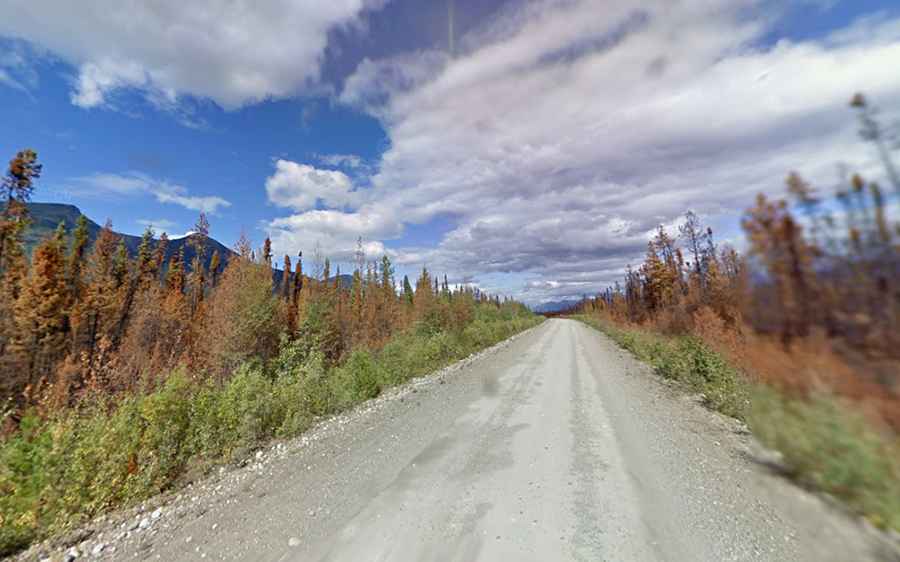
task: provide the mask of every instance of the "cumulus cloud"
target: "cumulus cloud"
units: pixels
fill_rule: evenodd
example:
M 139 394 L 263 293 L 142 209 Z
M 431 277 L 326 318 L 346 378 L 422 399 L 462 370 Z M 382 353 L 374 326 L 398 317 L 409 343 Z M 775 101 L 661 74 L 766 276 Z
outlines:
M 86 196 L 102 194 L 110 194 L 124 196 L 144 194 L 152 195 L 158 202 L 178 205 L 190 210 L 214 214 L 221 208 L 232 206 L 230 202 L 218 196 L 202 196 L 190 195 L 188 189 L 180 185 L 163 180 L 153 178 L 145 174 L 134 172 L 124 174 L 98 173 L 87 176 L 73 179 L 71 191 Z
M 175 228 L 177 224 L 170 220 L 166 219 L 139 219 L 135 222 L 144 227 L 148 227 L 152 229 L 167 232 Z
M 332 260 L 348 262 L 353 260 L 357 247 L 358 240 L 362 239 L 364 252 L 370 257 L 379 256 L 387 252 L 382 240 L 398 236 L 401 230 L 400 223 L 396 217 L 372 209 L 358 212 L 344 212 L 333 210 L 315 210 L 276 219 L 265 225 L 276 252 L 294 255 L 298 251 L 303 251 L 305 255 L 312 255 L 315 248 L 321 248 Z
M 224 108 L 231 109 L 268 98 L 289 97 L 316 84 L 327 44 L 329 31 L 339 26 L 354 26 L 365 9 L 378 9 L 385 0 L 336 0 L 325 2 L 297 2 L 290 0 L 274 0 L 265 2 L 198 0 L 186 3 L 178 0 L 162 0 L 151 2 L 120 2 L 113 0 L 87 0 L 76 2 L 59 2 L 51 0 L 14 0 L 0 22 L 0 35 L 28 41 L 45 47 L 77 68 L 78 74 L 71 97 L 73 103 L 82 107 L 94 107 L 107 103 L 111 93 L 123 88 L 135 88 L 170 97 L 185 95 L 211 99 Z
M 316 154 L 315 157 L 318 162 L 324 165 L 332 167 L 342 168 L 350 170 L 357 170 L 365 166 L 365 163 L 360 156 L 352 154 Z
M 409 54 L 403 54 L 388 59 L 373 61 L 367 58 L 361 62 L 354 73 L 347 78 L 339 98 L 342 103 L 379 115 L 384 116 L 382 112 L 398 94 L 409 91 L 427 82 L 438 74 L 449 63 L 449 58 L 445 53 L 437 51 L 423 51 Z
M 529 2 L 527 9 L 507 13 L 464 40 L 461 54 L 452 60 L 440 53 L 414 53 L 379 61 L 364 61 L 346 84 L 340 100 L 372 112 L 386 128 L 391 143 L 372 178 L 371 195 L 355 212 L 361 215 L 374 210 L 405 223 L 425 224 L 438 216 L 452 216 L 457 224 L 436 247 L 400 248 L 395 252 L 400 263 L 422 263 L 450 273 L 526 275 L 536 283 L 524 286 L 521 296 L 536 300 L 598 291 L 621 276 L 625 265 L 639 261 L 654 226 L 673 223 L 690 208 L 714 224 L 735 223 L 756 193 L 783 194 L 783 178 L 795 168 L 828 191 L 837 179 L 837 162 L 873 173 L 877 168 L 871 148 L 858 140 L 857 126 L 847 104 L 855 90 L 864 90 L 890 114 L 900 96 L 900 76 L 883 71 L 900 58 L 900 20 L 877 14 L 817 40 L 764 42 L 774 21 L 757 10 L 766 4 L 751 0 L 656 2 L 616 1 L 603 3 L 602 15 L 595 0 Z
M 339 170 L 318 169 L 312 166 L 281 159 L 275 162 L 275 173 L 266 180 L 265 187 L 270 202 L 281 207 L 289 207 L 297 211 L 313 209 L 319 203 L 329 207 L 342 207 L 356 201 L 356 193 L 352 191 L 353 185 L 351 179 Z

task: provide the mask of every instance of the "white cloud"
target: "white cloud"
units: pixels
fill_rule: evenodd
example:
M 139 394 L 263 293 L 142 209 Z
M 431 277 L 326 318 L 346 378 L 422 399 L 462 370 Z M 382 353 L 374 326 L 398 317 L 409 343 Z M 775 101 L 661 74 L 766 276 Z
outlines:
M 394 216 L 382 214 L 375 210 L 351 213 L 332 210 L 314 210 L 303 213 L 276 219 L 268 223 L 265 228 L 269 233 L 275 252 L 293 255 L 298 251 L 303 251 L 305 255 L 311 256 L 318 245 L 335 262 L 348 262 L 353 260 L 359 238 L 363 239 L 365 252 L 369 258 L 380 256 L 387 252 L 384 245 L 380 240 L 396 237 L 400 232 L 400 223 Z
M 352 154 L 316 154 L 315 157 L 318 162 L 324 165 L 338 168 L 342 168 L 352 170 L 357 170 L 366 165 L 360 156 Z
M 1 41 L 0 47 L 0 85 L 4 85 L 23 92 L 28 93 L 37 87 L 39 81 L 37 72 L 34 67 L 34 60 L 39 55 L 20 41 Z
M 303 211 L 315 208 L 318 201 L 329 207 L 341 207 L 353 203 L 358 195 L 352 191 L 353 185 L 349 177 L 341 171 L 318 169 L 312 166 L 281 159 L 275 162 L 275 173 L 266 180 L 265 185 L 269 201 L 278 206 L 292 208 L 297 211 Z
M 187 188 L 164 180 L 160 180 L 138 172 L 132 172 L 124 174 L 100 173 L 74 179 L 71 191 L 87 196 L 101 194 L 113 194 L 123 196 L 146 194 L 152 195 L 158 202 L 175 204 L 190 210 L 214 214 L 220 209 L 231 206 L 230 202 L 219 196 L 199 196 L 189 195 Z
M 380 114 L 391 99 L 400 93 L 409 91 L 427 82 L 439 73 L 446 65 L 449 59 L 445 53 L 436 51 L 425 51 L 409 54 L 404 54 L 387 60 L 373 61 L 367 58 L 362 61 L 354 73 L 346 81 L 339 98 L 342 103 L 366 110 L 374 114 Z
M 121 88 L 136 88 L 172 97 L 187 95 L 211 99 L 228 110 L 264 99 L 289 97 L 316 86 L 330 30 L 343 26 L 354 26 L 365 9 L 379 9 L 385 0 L 331 0 L 327 2 L 298 2 L 291 0 L 271 0 L 266 2 L 199 0 L 186 3 L 178 0 L 160 0 L 152 2 L 121 2 L 113 0 L 84 0 L 76 2 L 60 2 L 52 0 L 13 0 L 0 21 L 0 35 L 25 40 L 45 47 L 79 69 L 71 102 L 83 107 L 93 107 L 106 103 L 110 94 Z
M 149 78 L 142 67 L 138 64 L 133 62 L 123 62 L 106 59 L 98 63 L 90 62 L 81 65 L 75 89 L 70 96 L 71 101 L 74 105 L 84 108 L 89 108 L 99 106 L 105 103 L 105 96 L 107 92 L 126 87 L 132 87 L 136 88 L 146 86 L 149 82 Z
M 538 299 L 593 292 L 620 277 L 625 264 L 638 262 L 646 247 L 647 233 L 659 223 L 671 224 L 690 207 L 715 224 L 734 222 L 758 192 L 783 195 L 783 177 L 796 168 L 827 191 L 835 182 L 838 161 L 868 172 L 877 170 L 871 148 L 859 141 L 848 101 L 856 90 L 864 91 L 890 114 L 900 98 L 900 75 L 884 71 L 900 60 L 900 20 L 874 16 L 819 40 L 758 43 L 773 28 L 771 19 L 753 11 L 764 4 L 748 0 L 706 1 L 605 2 L 599 18 L 597 1 L 535 1 L 518 13 L 504 16 L 465 40 L 461 56 L 449 61 L 441 53 L 415 53 L 380 61 L 365 61 L 347 82 L 340 99 L 379 116 L 390 137 L 390 148 L 383 156 L 370 193 L 356 213 L 378 213 L 405 223 L 425 223 L 437 216 L 453 216 L 457 223 L 436 248 L 406 248 L 396 251 L 400 263 L 422 263 L 451 274 L 504 272 L 534 276 L 536 283 L 521 294 Z
M 178 225 L 169 219 L 139 219 L 135 222 L 142 226 L 151 228 L 158 231 L 166 232 L 170 231 Z

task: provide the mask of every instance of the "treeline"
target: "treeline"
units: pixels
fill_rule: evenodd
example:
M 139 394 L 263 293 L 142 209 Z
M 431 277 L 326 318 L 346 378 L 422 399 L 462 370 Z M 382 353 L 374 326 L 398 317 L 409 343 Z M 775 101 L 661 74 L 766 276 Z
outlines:
M 304 273 L 302 259 L 285 256 L 280 282 L 274 274 L 270 240 L 256 251 L 243 234 L 230 258 L 216 252 L 209 258 L 209 223 L 202 213 L 187 242 L 193 253 L 191 263 L 186 263 L 183 248 L 166 260 L 167 237 L 147 229 L 134 256 L 108 221 L 91 245 L 85 216 L 81 216 L 74 231 L 67 233 L 62 225 L 27 257 L 22 237 L 29 224 L 27 205 L 42 170 L 34 150 L 22 150 L 12 159 L 2 184 L 4 205 L 0 223 L 0 396 L 5 430 L 12 431 L 28 408 L 51 412 L 75 405 L 87 397 L 112 396 L 157 388 L 176 367 L 184 367 L 194 379 L 223 380 L 245 361 L 270 362 L 283 346 L 299 344 L 322 353 L 327 368 L 339 363 L 355 349 L 378 350 L 396 334 L 414 327 L 421 331 L 461 330 L 473 320 L 477 306 L 505 309 L 512 314 L 524 313 L 524 306 L 466 287 L 452 287 L 423 269 L 414 286 L 405 276 L 398 293 L 393 265 L 387 256 L 371 263 L 360 250 L 350 287 L 342 287 L 340 274 L 332 276 L 329 260 L 316 256 L 313 275 Z
M 627 269 L 625 280 L 577 306 L 580 312 L 599 314 L 619 324 L 641 325 L 669 335 L 694 334 L 728 352 L 750 375 L 800 395 L 826 388 L 851 399 L 872 404 L 895 429 L 900 429 L 900 226 L 890 215 L 898 206 L 879 184 L 854 174 L 833 197 L 823 196 L 795 172 L 787 178 L 787 198 L 774 200 L 761 195 L 743 215 L 742 225 L 748 244 L 745 257 L 727 245 L 717 246 L 711 229 L 702 225 L 696 214 L 688 211 L 675 236 L 659 228 L 640 267 Z M 894 192 L 900 197 L 900 178 L 891 159 L 886 132 L 875 118 L 875 112 L 861 94 L 850 102 L 860 118 L 863 139 L 875 144 Z

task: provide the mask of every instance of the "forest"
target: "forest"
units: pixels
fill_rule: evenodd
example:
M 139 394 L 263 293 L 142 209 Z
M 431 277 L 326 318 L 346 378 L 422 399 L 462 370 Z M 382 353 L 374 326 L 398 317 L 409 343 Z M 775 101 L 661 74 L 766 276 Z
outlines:
M 322 256 L 275 259 L 268 237 L 259 249 L 243 234 L 230 253 L 212 252 L 208 218 L 201 213 L 187 241 L 175 252 L 166 252 L 170 241 L 147 228 L 133 253 L 108 221 L 91 243 L 87 218 L 82 215 L 71 232 L 62 224 L 28 253 L 23 240 L 30 224 L 28 205 L 43 169 L 34 150 L 22 150 L 13 157 L 3 181 L 4 206 L 0 220 L 0 419 L 0 555 L 9 554 L 50 533 L 66 530 L 111 508 L 126 505 L 179 485 L 186 473 L 206 470 L 218 463 L 237 461 L 270 438 L 296 435 L 321 418 L 378 395 L 385 388 L 427 373 L 540 322 L 524 305 L 465 285 L 455 286 L 424 269 L 414 281 L 405 276 L 399 284 L 388 255 L 374 262 L 359 249 L 350 283 Z
M 643 264 L 627 269 L 624 279 L 594 298 L 585 299 L 567 314 L 579 314 L 653 366 L 662 376 L 688 384 L 713 408 L 747 421 L 757 437 L 786 456 L 786 471 L 805 484 L 840 497 L 879 526 L 900 527 L 900 288 L 900 224 L 894 216 L 900 194 L 900 177 L 890 155 L 890 137 L 863 95 L 857 94 L 850 103 L 860 122 L 862 139 L 874 145 L 890 190 L 855 173 L 832 195 L 821 193 L 797 173 L 787 175 L 786 198 L 773 199 L 760 194 L 740 220 L 747 246 L 744 256 L 728 245 L 717 245 L 712 229 L 703 225 L 695 213 L 688 211 L 674 234 L 660 227 L 649 242 Z

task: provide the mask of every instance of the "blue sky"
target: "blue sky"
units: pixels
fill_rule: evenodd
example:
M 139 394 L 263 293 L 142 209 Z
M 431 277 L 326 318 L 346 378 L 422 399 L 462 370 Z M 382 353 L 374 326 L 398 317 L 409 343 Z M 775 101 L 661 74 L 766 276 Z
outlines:
M 287 0 L 265 4 L 167 1 L 136 7 L 109 1 L 87 0 L 76 7 L 48 0 L 12 0 L 13 11 L 0 25 L 0 153 L 11 155 L 22 147 L 36 148 L 46 168 L 34 200 L 70 202 L 98 222 L 111 218 L 117 230 L 138 234 L 147 223 L 175 235 L 189 230 L 200 210 L 209 212 L 213 236 L 231 245 L 243 229 L 258 245 L 268 233 L 279 252 L 311 254 L 316 245 L 337 261 L 348 261 L 360 236 L 371 259 L 387 251 L 404 273 L 422 266 L 532 303 L 598 291 L 639 260 L 649 232 L 659 223 L 674 229 L 682 212 L 693 208 L 725 238 L 740 246 L 738 218 L 757 192 L 779 194 L 786 172 L 797 168 L 826 190 L 834 186 L 838 162 L 877 177 L 879 170 L 867 147 L 858 142 L 846 102 L 855 90 L 866 91 L 890 117 L 900 105 L 900 7 L 890 1 L 794 2 L 723 0 L 714 10 L 705 2 L 567 0 L 491 1 L 338 0 L 301 6 Z M 449 18 L 453 14 L 452 54 Z

